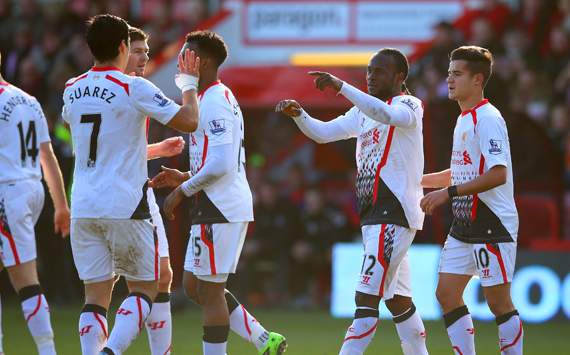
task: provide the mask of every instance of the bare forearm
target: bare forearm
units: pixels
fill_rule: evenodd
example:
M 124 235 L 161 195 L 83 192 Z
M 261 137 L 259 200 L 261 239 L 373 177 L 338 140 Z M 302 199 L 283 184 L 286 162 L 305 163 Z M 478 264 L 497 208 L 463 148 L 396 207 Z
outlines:
M 488 171 L 482 175 L 473 180 L 463 184 L 457 185 L 457 192 L 459 196 L 471 195 L 481 193 L 502 185 L 506 183 L 507 176 L 507 172 L 505 166 L 495 166 Z
M 147 160 L 150 160 L 159 158 L 163 157 L 162 156 L 159 143 L 154 143 L 152 144 L 148 144 L 147 147 Z
M 424 175 L 421 182 L 422 187 L 427 188 L 442 188 L 447 187 L 451 185 L 451 173 L 450 169 L 438 172 Z
M 40 155 L 42 167 L 44 172 L 44 177 L 48 186 L 50 194 L 54 203 L 54 207 L 57 209 L 68 208 L 62 175 L 58 163 L 57 159 L 51 149 L 51 144 L 48 149 L 42 147 Z

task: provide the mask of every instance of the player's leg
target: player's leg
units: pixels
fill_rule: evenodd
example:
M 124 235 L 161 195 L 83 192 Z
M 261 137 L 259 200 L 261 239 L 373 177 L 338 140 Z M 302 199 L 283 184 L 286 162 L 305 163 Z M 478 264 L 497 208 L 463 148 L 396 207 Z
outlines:
M 170 290 L 172 279 L 172 271 L 169 257 L 160 257 L 160 274 L 158 284 L 158 293 L 154 300 L 153 306 L 149 315 L 145 323 L 151 351 L 151 354 L 169 354 L 172 350 L 172 325 L 170 295 Z
M 74 260 L 80 279 L 84 282 L 85 296 L 85 302 L 79 317 L 78 331 L 83 355 L 93 355 L 98 354 L 106 344 L 109 334 L 108 330 L 107 313 L 115 280 L 112 268 L 112 261 L 105 235 L 106 226 L 98 220 L 86 219 L 71 219 L 71 244 Z
M 374 336 L 378 323 L 378 309 L 379 301 L 383 298 L 392 298 L 396 289 L 397 281 L 397 271 L 409 248 L 413 236 L 403 232 L 406 228 L 388 224 L 368 225 L 362 227 L 362 231 L 364 246 L 364 258 L 361 269 L 361 274 L 357 285 L 355 298 L 356 308 L 354 319 L 346 334 L 340 351 L 340 355 L 350 355 L 363 354 Z
M 43 187 L 39 181 L 28 181 L 2 187 L 0 202 L 0 236 L 3 247 L 2 253 L 2 261 L 6 268 L 11 282 L 20 298 L 22 310 L 29 330 L 36 344 L 39 354 L 55 354 L 54 335 L 51 324 L 48 304 L 39 284 L 36 266 L 36 250 L 34 226 L 42 209 L 44 196 Z
M 172 279 L 172 270 L 170 264 L 168 245 L 165 228 L 157 205 L 154 198 L 154 194 L 150 188 L 147 193 L 150 211 L 157 236 L 158 246 L 158 252 L 160 259 L 160 271 L 158 283 L 158 293 L 155 299 L 150 313 L 145 323 L 151 354 L 158 354 L 162 355 L 171 353 L 172 333 L 172 326 L 170 296 L 170 290 Z
M 211 225 L 192 225 L 190 240 L 186 255 L 184 281 L 186 293 L 197 305 L 202 303 L 197 290 L 198 279 L 195 274 L 208 274 L 212 263 L 217 272 L 226 271 L 230 273 L 234 273 L 237 265 L 247 230 L 247 223 L 226 223 Z M 257 347 L 260 354 L 272 355 L 285 353 L 287 346 L 285 337 L 277 333 L 268 331 L 250 314 L 228 290 L 224 290 L 226 303 L 229 313 L 229 321 L 230 329 Z M 215 247 L 222 242 L 223 247 Z M 212 254 L 214 259 L 209 259 Z M 213 243 L 208 242 L 213 239 Z
M 491 311 L 495 316 L 498 327 L 499 339 L 499 347 L 502 354 L 509 355 L 518 355 L 523 353 L 523 338 L 524 334 L 522 322 L 517 311 L 512 302 L 510 291 L 510 287 L 514 271 L 516 248 L 516 243 L 510 242 L 508 243 L 486 244 L 478 244 L 474 246 L 476 261 L 485 297 Z
M 411 277 L 407 254 L 398 267 L 397 274 L 397 283 L 394 297 L 386 300 L 387 307 L 393 316 L 393 320 L 400 338 L 403 352 L 405 355 L 418 354 L 428 354 L 426 346 L 426 331 L 422 320 L 412 300 Z
M 153 226 L 149 220 L 107 220 L 106 222 L 109 232 L 109 239 L 115 272 L 120 275 L 124 275 L 130 292 L 120 305 L 115 318 L 115 322 L 106 345 L 102 352 L 106 354 L 122 354 L 140 333 L 151 310 L 153 301 L 156 297 L 157 293 L 159 270 L 158 241 Z
M 476 267 L 472 255 L 472 245 L 459 241 L 449 235 L 440 256 L 439 276 L 438 285 L 436 291 L 436 297 L 444 313 L 444 320 L 452 347 L 456 354 L 475 354 L 474 336 L 475 332 L 472 319 L 467 307 L 463 301 L 463 293 L 469 281 L 476 272 Z
M 200 276 L 204 279 L 199 279 L 197 287 L 198 296 L 201 301 L 201 305 L 203 325 L 203 351 L 204 355 L 226 355 L 227 341 L 229 330 L 229 315 L 227 305 L 225 299 L 225 286 L 224 274 L 219 274 L 210 277 L 204 276 Z M 226 279 L 228 274 L 225 274 Z

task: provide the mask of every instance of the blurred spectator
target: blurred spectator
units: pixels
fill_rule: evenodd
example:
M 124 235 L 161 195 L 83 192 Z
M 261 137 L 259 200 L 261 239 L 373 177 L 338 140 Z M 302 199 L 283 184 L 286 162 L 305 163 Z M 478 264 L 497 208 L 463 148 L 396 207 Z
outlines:
M 304 207 L 301 219 L 304 232 L 294 240 L 291 250 L 291 291 L 294 304 L 299 307 L 307 307 L 317 305 L 326 305 L 328 301 L 328 296 L 330 289 L 331 255 L 331 249 L 333 244 L 340 241 L 350 239 L 351 235 L 347 230 L 347 220 L 343 213 L 334 206 L 327 203 L 319 190 L 314 187 L 306 191 L 304 201 Z
M 302 229 L 300 221 L 299 210 L 286 199 L 280 196 L 278 185 L 271 181 L 265 180 L 258 186 L 255 201 L 255 222 L 251 225 L 249 234 L 243 249 L 239 267 L 239 275 L 241 292 L 248 294 L 247 299 L 254 303 L 265 303 L 273 305 L 283 304 L 288 300 L 289 290 L 289 274 L 290 270 L 289 257 L 286 251 L 290 249 L 292 241 L 301 237 Z

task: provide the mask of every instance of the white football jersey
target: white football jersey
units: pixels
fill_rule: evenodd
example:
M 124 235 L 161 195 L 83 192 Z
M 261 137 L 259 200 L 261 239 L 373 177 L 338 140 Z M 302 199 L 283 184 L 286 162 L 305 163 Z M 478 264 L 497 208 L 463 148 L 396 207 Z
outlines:
M 244 128 L 243 117 L 238 103 L 230 89 L 218 81 L 199 94 L 199 100 L 200 118 L 197 130 L 190 134 L 189 154 L 190 160 L 190 174 L 195 175 L 201 168 L 208 158 L 207 149 L 217 145 L 232 144 L 233 155 L 226 157 L 231 160 L 233 168 L 231 172 L 195 195 L 195 204 L 191 214 L 192 224 L 239 222 L 253 221 L 253 210 L 252 195 L 246 177 L 245 167 Z
M 455 238 L 465 242 L 474 243 L 488 243 L 516 241 L 518 232 L 518 216 L 514 200 L 513 178 L 509 140 L 506 124 L 500 112 L 485 99 L 473 108 L 462 113 L 458 118 L 454 132 L 451 162 L 451 173 L 452 185 L 463 184 L 472 180 L 485 173 L 494 166 L 501 165 L 507 167 L 507 183 L 482 193 L 473 195 L 454 197 L 452 203 L 452 210 L 454 218 L 450 233 Z
M 36 99 L 13 85 L 0 83 L 0 183 L 8 182 L 31 178 L 38 180 L 42 178 L 40 163 L 40 144 L 50 140 L 47 122 L 40 105 Z
M 424 214 L 420 208 L 420 203 L 423 193 L 421 183 L 424 167 L 423 140 L 422 129 L 423 105 L 420 99 L 410 95 L 399 95 L 390 99 L 386 102 L 391 105 L 400 105 L 412 111 L 415 122 L 411 127 L 405 128 L 386 125 L 370 118 L 363 113 L 356 107 L 351 108 L 346 114 L 336 119 L 341 125 L 347 134 L 347 138 L 357 138 L 356 158 L 357 168 L 356 189 L 361 225 L 384 224 L 394 224 L 413 229 L 421 230 L 423 226 Z
M 169 99 L 151 82 L 141 77 L 130 76 L 113 67 L 95 67 L 86 73 L 68 81 L 63 95 L 64 103 L 62 117 L 70 124 L 75 155 L 74 183 L 72 188 L 71 207 L 72 218 L 87 218 L 132 219 L 150 218 L 146 195 L 148 175 L 147 160 L 146 119 L 147 115 L 163 124 L 167 124 L 181 107 Z

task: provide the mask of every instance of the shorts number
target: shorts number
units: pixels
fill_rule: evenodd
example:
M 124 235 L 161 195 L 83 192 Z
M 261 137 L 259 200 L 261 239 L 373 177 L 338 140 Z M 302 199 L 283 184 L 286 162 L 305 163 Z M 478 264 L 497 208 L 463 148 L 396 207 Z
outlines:
M 32 166 L 35 167 L 36 165 L 36 160 L 39 152 L 37 142 L 37 138 L 35 125 L 35 121 L 30 121 L 24 138 L 24 132 L 23 123 L 19 122 L 17 125 L 19 132 L 20 142 L 21 158 L 22 166 L 25 166 L 26 160 L 28 156 L 32 158 Z
M 201 247 L 199 243 L 198 242 L 200 239 L 201 238 L 197 236 L 195 237 L 194 238 L 194 255 L 196 256 L 200 256 L 201 252 Z
M 363 261 L 361 269 L 361 274 L 368 275 L 370 276 L 373 275 L 373 271 L 372 270 L 376 263 L 376 259 L 374 255 L 365 255 Z M 370 264 L 366 270 L 367 271 L 364 271 L 365 263 L 366 263 L 366 259 L 368 259 L 371 261 Z
M 81 116 L 80 123 L 92 123 L 93 127 L 90 140 L 89 158 L 87 164 L 88 167 L 95 167 L 97 156 L 97 147 L 98 135 L 100 130 L 101 118 L 101 114 L 86 114 Z
M 486 268 L 489 266 L 489 260 L 490 262 L 488 251 L 484 248 L 480 248 L 478 251 L 474 249 L 475 258 L 477 266 L 477 269 Z

